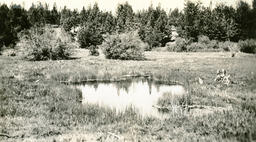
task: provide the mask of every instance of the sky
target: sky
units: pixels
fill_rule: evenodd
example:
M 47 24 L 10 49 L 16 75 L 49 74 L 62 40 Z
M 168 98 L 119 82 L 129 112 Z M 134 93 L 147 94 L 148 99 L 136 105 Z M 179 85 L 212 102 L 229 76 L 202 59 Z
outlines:
M 16 4 L 20 4 L 26 8 L 27 10 L 31 5 L 32 3 L 36 4 L 36 3 L 40 2 L 49 4 L 50 8 L 52 7 L 55 2 L 56 2 L 58 9 L 62 8 L 66 5 L 68 8 L 81 10 L 83 6 L 87 8 L 90 4 L 92 7 L 94 3 L 97 2 L 101 10 L 115 12 L 118 4 L 121 4 L 126 2 L 127 1 L 132 7 L 134 11 L 142 10 L 143 9 L 147 9 L 151 4 L 155 7 L 159 5 L 165 10 L 168 11 L 175 8 L 183 9 L 185 1 L 187 0 L 0 0 L 0 3 L 5 3 L 8 5 L 12 4 L 10 3 Z M 204 6 L 209 6 L 210 2 L 211 1 L 212 1 L 213 8 L 216 4 L 223 3 L 229 5 L 235 6 L 238 0 L 204 0 L 200 0 Z M 252 0 L 242 0 L 251 4 Z M 197 0 L 190 0 L 195 2 L 199 0 Z

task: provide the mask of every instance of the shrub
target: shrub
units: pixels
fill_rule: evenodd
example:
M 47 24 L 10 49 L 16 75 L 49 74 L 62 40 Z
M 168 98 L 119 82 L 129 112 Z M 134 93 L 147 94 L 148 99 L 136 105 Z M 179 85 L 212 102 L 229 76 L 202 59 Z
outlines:
M 187 51 L 192 52 L 196 52 L 205 50 L 207 47 L 207 45 L 203 43 L 198 42 L 195 42 L 191 43 L 191 44 L 187 46 Z
M 206 36 L 204 36 L 204 39 L 200 38 L 198 39 L 200 39 L 198 42 L 194 42 L 187 46 L 187 51 L 191 52 L 206 51 L 219 51 L 219 46 L 217 41 L 215 40 L 208 40 Z
M 99 56 L 99 53 L 96 46 L 92 45 L 89 47 L 89 54 L 93 56 Z
M 187 49 L 188 41 L 182 38 L 178 37 L 178 39 L 177 37 L 174 44 L 167 44 L 168 51 L 179 52 L 186 51 Z
M 129 32 L 127 33 L 120 34 L 108 35 L 106 36 L 105 40 L 102 45 L 103 51 L 104 55 L 105 53 L 106 58 L 111 59 L 131 60 L 140 60 L 144 59 L 144 55 L 143 52 L 146 45 L 140 38 L 137 32 Z
M 207 48 L 210 49 L 218 49 L 219 48 L 218 43 L 218 41 L 216 40 L 212 40 L 207 44 Z
M 219 42 L 218 46 L 220 46 L 218 47 L 224 51 L 232 51 L 235 46 L 236 46 L 234 42 L 226 41 L 224 42 Z
M 100 45 L 102 43 L 103 39 L 103 37 L 101 33 L 100 34 L 100 30 L 96 25 L 92 24 L 88 24 L 84 26 L 83 26 L 78 33 L 78 41 L 80 45 L 81 48 L 85 48 L 87 49 L 92 45 L 97 46 L 95 45 Z
M 256 40 L 250 39 L 246 39 L 248 40 L 240 41 L 239 40 L 238 46 L 240 47 L 240 51 L 242 52 L 249 53 L 256 53 Z
M 48 59 L 54 60 L 67 59 L 70 55 L 71 54 L 67 44 L 60 39 L 56 39 L 56 34 L 53 32 L 48 28 L 39 29 L 37 28 L 33 28 L 28 31 L 28 33 L 22 36 L 22 40 L 20 40 L 24 42 L 20 45 L 22 45 L 22 49 L 21 49 L 25 57 L 25 59 L 36 61 L 43 60 L 50 60 Z
M 209 44 L 210 42 L 210 40 L 208 36 L 207 36 L 202 35 L 198 36 L 198 42 L 202 44 Z

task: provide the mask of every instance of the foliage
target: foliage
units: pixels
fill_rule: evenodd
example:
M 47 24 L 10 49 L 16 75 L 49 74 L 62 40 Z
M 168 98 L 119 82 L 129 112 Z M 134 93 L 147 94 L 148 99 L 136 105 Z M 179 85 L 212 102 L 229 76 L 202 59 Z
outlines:
M 66 43 L 55 37 L 56 36 L 54 32 L 51 32 L 51 30 L 47 28 L 42 29 L 38 28 L 33 28 L 29 30 L 27 34 L 23 35 L 22 40 L 22 45 L 21 49 L 24 55 L 24 58 L 30 60 L 34 61 L 47 60 L 53 60 L 68 59 L 71 53 Z
M 95 45 L 91 45 L 89 48 L 89 54 L 93 56 L 99 56 L 99 53 L 96 46 Z
M 219 48 L 218 43 L 219 42 L 215 40 L 211 40 L 207 45 L 207 48 L 210 49 L 218 49 Z
M 119 4 L 117 8 L 117 23 L 116 27 L 118 32 L 122 32 L 134 30 L 134 21 L 133 23 L 134 17 L 134 13 L 132 8 L 131 5 L 127 4 L 129 3 L 127 2 L 124 4 Z
M 149 48 L 145 50 L 150 50 L 153 48 L 161 46 L 165 46 L 166 43 L 170 41 L 171 37 L 170 38 L 171 33 L 170 32 L 172 31 L 168 30 L 168 29 L 170 25 L 166 25 L 168 24 L 168 18 L 166 12 L 159 6 L 155 8 L 154 8 L 151 6 L 150 6 L 147 11 L 143 11 L 143 12 L 137 14 L 137 19 L 139 16 L 140 20 L 139 19 L 140 23 L 139 33 L 140 37 L 144 42 L 148 43 L 149 47 Z
M 207 49 L 207 45 L 203 43 L 199 42 L 194 42 L 192 43 L 186 47 L 188 52 L 195 52 L 202 51 Z
M 145 27 L 147 28 L 141 28 L 141 31 L 139 33 L 145 32 L 144 33 L 145 38 L 142 40 L 147 43 L 148 43 L 149 47 L 150 48 L 145 49 L 149 51 L 152 49 L 152 48 L 161 46 L 161 42 L 159 42 L 163 39 L 164 35 L 164 34 L 157 30 L 152 28 L 149 26 Z M 143 30 L 145 31 L 142 31 Z
M 195 42 L 197 39 L 197 38 L 200 34 L 200 28 L 201 28 L 199 24 L 200 24 L 199 20 L 200 16 L 200 4 L 198 3 L 194 3 L 190 1 L 187 1 L 184 8 L 184 24 L 183 22 L 184 29 L 186 33 L 186 38 L 192 38 Z
M 105 40 L 102 45 L 101 45 L 103 49 L 103 53 L 105 54 L 106 58 L 111 59 L 131 60 L 140 60 L 144 59 L 143 50 L 144 50 L 143 47 L 147 46 L 141 41 L 137 32 L 129 32 L 127 33 L 120 34 L 108 35 L 106 36 Z
M 200 35 L 198 38 L 198 42 L 204 44 L 209 44 L 210 42 L 210 40 L 208 36 Z
M 187 50 L 187 46 L 189 42 L 189 41 L 183 38 L 178 37 L 178 39 L 177 37 L 174 44 L 172 44 L 168 45 L 168 51 L 177 52 L 182 52 Z
M 23 8 L 19 5 L 11 5 L 9 9 L 7 6 L 8 5 L 1 5 L 0 3 L 0 51 L 3 45 L 4 46 L 15 45 L 16 41 L 18 41 L 17 33 L 21 31 L 30 27 L 30 23 L 28 22 L 26 13 L 27 14 L 24 8 Z
M 249 53 L 256 53 L 256 40 L 252 39 L 246 39 L 248 40 L 240 41 L 239 40 L 238 46 L 240 47 L 240 51 L 242 52 Z
M 67 32 L 71 30 L 72 27 L 76 27 L 78 24 L 78 20 L 74 17 L 70 17 L 68 18 L 67 18 L 64 20 L 62 22 L 63 25 L 62 25 L 65 31 L 67 31 Z
M 78 41 L 79 43 L 81 48 L 87 48 L 93 45 L 94 46 L 99 45 L 101 44 L 103 40 L 102 33 L 99 31 L 101 31 L 99 27 L 96 23 L 90 23 L 86 24 L 82 27 L 78 33 Z
M 198 37 L 198 42 L 194 42 L 188 45 L 187 47 L 187 51 L 197 52 L 198 51 L 215 51 L 219 49 L 219 46 L 217 41 L 215 40 L 211 40 L 206 36 L 202 35 Z
M 87 9 L 83 8 L 82 11 L 72 10 L 65 7 L 58 12 L 56 3 L 51 10 L 48 4 L 38 3 L 39 4 L 34 4 L 27 10 L 19 5 L 13 4 L 8 7 L 7 5 L 3 4 L 0 5 L 0 48 L 3 46 L 14 46 L 18 39 L 17 34 L 23 30 L 30 28 L 32 25 L 37 26 L 43 26 L 47 24 L 61 24 L 66 31 L 78 26 L 87 27 L 82 32 L 83 34 L 92 36 L 88 33 L 95 32 L 97 42 L 83 36 L 81 36 L 87 40 L 85 42 L 80 41 L 82 48 L 87 48 L 91 45 L 99 45 L 102 41 L 101 35 L 106 34 L 111 34 L 115 32 L 122 33 L 137 30 L 141 40 L 147 43 L 150 46 L 145 50 L 151 50 L 156 47 L 165 46 L 171 39 L 172 28 L 174 25 L 181 38 L 192 39 L 193 42 L 207 42 L 210 40 L 214 40 L 223 42 L 228 41 L 236 42 L 240 40 L 251 39 L 256 38 L 256 7 L 255 0 L 252 0 L 252 8 L 249 3 L 242 1 L 238 1 L 236 8 L 222 4 L 216 5 L 216 7 L 205 7 L 199 2 L 195 3 L 191 1 L 187 1 L 183 11 L 179 11 L 178 9 L 170 10 L 168 15 L 165 10 L 159 6 L 155 7 L 151 5 L 148 9 L 136 12 L 134 12 L 131 5 L 127 2 L 123 4 L 119 4 L 115 15 L 110 12 L 101 11 L 97 3 L 92 6 L 89 6 Z M 201 34 L 210 38 L 200 37 Z M 217 44 L 213 43 L 212 44 L 215 48 Z M 87 24 L 91 29 L 93 30 L 88 30 Z M 203 43 L 208 46 L 208 43 Z M 200 38 L 205 38 L 207 39 L 198 39 Z
M 34 3 L 27 12 L 29 22 L 33 25 L 42 26 L 46 24 L 59 24 L 60 16 L 59 12 L 58 14 L 56 3 L 54 3 L 52 10 L 49 10 L 49 6 L 47 4 L 43 5 L 41 2 L 36 5 Z
M 223 49 L 225 51 L 232 51 L 236 45 L 235 44 L 234 42 L 226 41 L 224 42 L 219 42 L 219 44 L 218 44 L 220 49 Z

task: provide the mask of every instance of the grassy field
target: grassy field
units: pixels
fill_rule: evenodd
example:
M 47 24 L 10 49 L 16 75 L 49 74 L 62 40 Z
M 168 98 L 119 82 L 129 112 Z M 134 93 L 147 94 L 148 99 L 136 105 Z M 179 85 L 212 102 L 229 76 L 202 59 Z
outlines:
M 238 53 L 235 57 L 231 57 L 231 53 L 227 52 L 223 53 L 181 53 L 159 52 L 145 52 L 147 60 L 143 61 L 130 61 L 108 60 L 101 56 L 97 57 L 89 56 L 88 50 L 79 49 L 75 49 L 72 60 L 48 61 L 39 61 L 35 62 L 22 60 L 18 57 L 0 56 L 0 141 L 116 141 L 251 141 L 256 140 L 256 63 L 256 56 L 242 53 Z M 82 92 L 60 82 L 77 82 L 95 80 L 110 81 L 119 80 L 122 75 L 151 75 L 154 80 L 166 83 L 178 82 L 183 84 L 189 91 L 189 105 L 202 105 L 210 107 L 205 112 L 199 109 L 190 114 L 170 112 L 170 118 L 162 120 L 149 117 L 144 119 L 131 108 L 122 113 L 117 113 L 113 110 L 95 105 L 82 105 L 80 102 Z M 217 69 L 225 69 L 231 76 L 233 83 L 228 86 L 214 82 Z M 203 84 L 198 83 L 199 76 L 203 80 Z M 224 110 L 218 111 L 220 106 Z

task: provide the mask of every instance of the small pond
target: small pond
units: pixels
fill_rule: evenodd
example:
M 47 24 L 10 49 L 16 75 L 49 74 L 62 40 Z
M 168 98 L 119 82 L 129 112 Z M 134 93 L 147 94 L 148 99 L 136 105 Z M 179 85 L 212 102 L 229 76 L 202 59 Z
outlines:
M 179 95 L 184 93 L 184 88 L 180 85 L 166 85 L 155 83 L 154 81 L 147 79 L 136 78 L 136 79 L 122 81 L 116 82 L 90 82 L 79 85 L 75 85 L 82 91 L 82 103 L 86 104 L 89 103 L 97 104 L 100 106 L 104 106 L 112 108 L 117 110 L 117 112 L 121 111 L 125 111 L 128 107 L 132 107 L 136 110 L 143 116 L 152 116 L 161 117 L 164 115 L 152 106 L 157 105 L 158 98 L 162 96 L 162 94 L 167 92 L 173 95 Z

